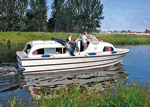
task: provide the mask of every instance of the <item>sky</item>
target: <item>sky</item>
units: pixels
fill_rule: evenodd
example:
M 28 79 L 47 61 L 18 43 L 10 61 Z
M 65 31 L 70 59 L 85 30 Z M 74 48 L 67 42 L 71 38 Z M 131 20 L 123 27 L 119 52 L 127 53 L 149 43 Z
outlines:
M 101 21 L 101 30 L 110 31 L 116 30 L 120 31 L 123 30 L 140 31 L 145 31 L 146 29 L 150 29 L 150 0 L 101 0 L 101 2 L 104 6 L 103 12 L 104 20 Z M 51 16 L 51 5 L 53 2 L 53 0 L 48 0 L 47 4 L 49 8 L 48 11 L 47 16 L 48 14 L 48 20 Z

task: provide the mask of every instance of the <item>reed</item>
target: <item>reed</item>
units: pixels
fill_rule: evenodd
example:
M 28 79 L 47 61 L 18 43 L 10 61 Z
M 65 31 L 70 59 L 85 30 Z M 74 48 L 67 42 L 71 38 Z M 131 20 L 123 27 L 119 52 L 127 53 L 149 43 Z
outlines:
M 102 91 L 100 86 L 97 85 L 93 88 L 89 88 L 85 86 L 84 87 L 78 86 L 76 82 L 68 86 L 62 87 L 63 88 L 56 90 L 58 91 L 52 90 L 41 92 L 39 92 L 41 96 L 39 100 L 35 99 L 32 106 L 38 107 L 36 106 L 47 107 L 88 107 L 98 107 L 96 106 L 103 107 L 149 107 L 150 105 L 150 99 L 148 99 L 148 83 L 143 85 L 143 84 L 132 82 L 129 83 L 125 82 L 119 82 L 114 86 L 108 84 L 107 86 L 106 84 L 106 89 L 103 91 Z M 45 98 L 46 97 L 44 96 L 48 94 L 52 95 Z
M 1 32 L 0 35 L 0 45 L 4 45 L 8 43 L 9 42 L 11 42 L 11 44 L 25 44 L 30 41 L 35 40 L 48 40 L 52 38 L 50 37 L 56 37 L 64 39 L 66 39 L 68 35 L 68 33 L 62 32 L 57 33 L 55 32 L 49 33 L 51 32 Z M 148 35 L 136 35 L 120 34 L 105 34 L 107 35 L 103 34 L 95 33 L 90 33 L 92 34 L 96 36 L 96 37 L 100 39 L 101 37 L 103 40 L 104 41 L 109 42 L 115 45 L 137 45 L 146 44 L 150 44 L 150 36 Z M 75 40 L 79 34 L 80 33 L 73 33 L 73 39 Z

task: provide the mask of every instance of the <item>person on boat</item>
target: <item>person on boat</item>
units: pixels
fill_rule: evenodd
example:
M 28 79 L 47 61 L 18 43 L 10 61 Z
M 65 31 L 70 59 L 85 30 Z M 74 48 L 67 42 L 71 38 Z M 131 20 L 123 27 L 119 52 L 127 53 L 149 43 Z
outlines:
M 75 41 L 74 41 L 71 39 L 73 35 L 70 33 L 69 34 L 69 35 L 66 40 L 70 45 L 70 48 L 69 49 L 72 55 L 74 56 L 77 49 Z
M 89 40 L 87 37 L 87 32 L 84 32 L 84 35 L 82 36 L 82 40 L 83 52 L 87 47 L 87 42 L 91 42 L 93 40 Z
M 66 40 L 68 43 L 76 43 L 72 40 L 72 36 L 73 36 L 70 32 Z

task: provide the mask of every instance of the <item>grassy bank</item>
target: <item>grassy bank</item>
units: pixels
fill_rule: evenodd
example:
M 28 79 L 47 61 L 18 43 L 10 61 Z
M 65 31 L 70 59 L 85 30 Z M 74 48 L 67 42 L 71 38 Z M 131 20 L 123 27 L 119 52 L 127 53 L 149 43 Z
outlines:
M 33 40 L 48 40 L 52 38 L 50 37 L 56 37 L 64 39 L 66 39 L 68 35 L 68 33 L 64 33 L 64 32 L 57 33 L 53 32 L 54 33 L 37 32 L 1 32 L 0 35 L 0 45 L 5 45 L 10 43 L 13 44 L 25 44 L 30 41 Z M 119 34 L 114 34 L 108 35 L 110 34 L 104 35 L 106 34 L 90 33 L 92 34 L 96 36 L 96 37 L 100 39 L 101 37 L 103 40 L 104 41 L 109 42 L 115 45 L 137 45 L 150 44 L 150 36 L 148 35 L 135 35 Z M 76 37 L 80 34 L 78 33 L 73 33 L 73 38 L 75 41 Z
M 148 99 L 148 84 L 145 84 L 145 85 L 133 82 L 130 82 L 130 84 L 126 82 L 119 82 L 115 85 L 117 86 L 107 85 L 105 90 L 102 91 L 101 89 L 98 85 L 93 88 L 91 88 L 84 86 L 79 86 L 75 83 L 57 90 L 58 91 L 52 91 L 51 89 L 49 92 L 47 88 L 47 91 L 39 92 L 41 96 L 40 100 L 34 99 L 34 102 L 31 103 L 34 105 L 29 105 L 35 107 L 41 106 L 39 107 L 150 107 L 150 99 Z M 12 107 L 16 105 L 17 104 L 21 106 L 22 105 L 21 100 L 21 99 L 15 97 L 13 100 L 9 101 L 12 106 Z M 52 95 L 45 98 L 44 96 L 48 94 L 50 95 Z

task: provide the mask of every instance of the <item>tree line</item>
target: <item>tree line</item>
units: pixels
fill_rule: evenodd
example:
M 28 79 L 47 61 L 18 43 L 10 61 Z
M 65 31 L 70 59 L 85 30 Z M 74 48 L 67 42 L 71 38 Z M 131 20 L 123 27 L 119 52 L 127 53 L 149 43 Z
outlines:
M 40 31 L 61 32 L 69 32 L 94 31 L 98 28 L 101 27 L 101 20 L 105 18 L 102 16 L 103 10 L 103 4 L 101 4 L 100 0 L 54 0 L 51 6 L 48 6 L 51 4 L 47 4 L 47 0 L 0 0 L 0 5 L 1 3 L 0 10 L 0 31 Z M 47 21 L 47 12 L 49 7 L 51 7 L 52 11 L 51 16 Z

